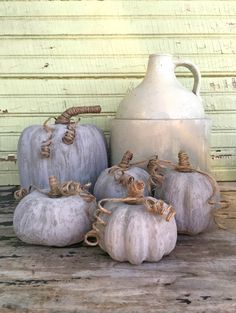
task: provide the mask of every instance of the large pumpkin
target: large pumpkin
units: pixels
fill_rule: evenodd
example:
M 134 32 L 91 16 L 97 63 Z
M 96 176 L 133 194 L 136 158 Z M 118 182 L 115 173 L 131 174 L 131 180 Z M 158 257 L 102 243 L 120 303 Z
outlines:
M 179 165 L 165 174 L 163 179 L 161 185 L 157 186 L 154 197 L 163 199 L 164 201 L 173 205 L 176 211 L 176 220 L 178 232 L 184 234 L 195 235 L 204 231 L 210 227 L 213 221 L 213 211 L 219 204 L 220 196 L 218 187 L 216 182 L 209 174 L 193 169 L 190 165 L 187 154 L 182 151 L 179 154 Z
M 104 170 L 100 175 L 94 187 L 94 194 L 97 200 L 98 201 L 105 198 L 119 198 L 127 196 L 127 189 L 130 183 L 134 180 L 142 180 L 145 185 L 145 189 L 144 194 L 149 196 L 150 192 L 150 176 L 144 169 L 134 166 L 129 165 L 131 160 L 132 160 L 133 156 L 132 152 L 126 151 L 121 161 L 118 165 L 112 167 Z
M 50 181 L 51 191 L 49 192 L 36 190 L 27 195 L 20 201 L 15 210 L 13 220 L 14 231 L 19 239 L 27 243 L 40 245 L 55 246 L 65 246 L 77 243 L 83 240 L 85 234 L 92 228 L 93 215 L 96 208 L 96 202 L 94 197 L 83 189 L 83 188 L 80 184 L 71 182 L 58 188 L 58 183 L 55 188 L 55 178 L 50 176 Z M 68 192 L 68 188 L 66 185 L 72 190 Z M 67 191 L 63 189 L 67 188 Z
M 98 113 L 101 109 L 99 105 L 94 107 L 85 107 L 71 108 L 67 110 L 60 116 L 56 120 L 56 124 L 48 126 L 46 125 L 42 126 L 38 125 L 30 126 L 23 131 L 18 142 L 18 149 L 17 154 L 20 179 L 20 183 L 22 187 L 27 188 L 31 185 L 35 185 L 41 188 L 48 188 L 48 176 L 54 175 L 58 178 L 60 182 L 71 180 L 79 181 L 83 183 L 91 182 L 93 186 L 99 175 L 107 166 L 107 153 L 105 140 L 102 131 L 93 125 L 78 125 L 70 122 L 70 118 L 80 113 Z
M 145 261 L 152 262 L 157 262 L 164 256 L 169 254 L 175 248 L 177 237 L 177 231 L 175 219 L 173 218 L 174 210 L 167 204 L 160 200 L 159 201 L 151 197 L 137 197 L 129 192 L 129 197 L 121 199 L 116 198 L 110 199 L 104 199 L 99 202 L 99 209 L 96 214 L 97 220 L 93 225 L 93 230 L 88 233 L 85 238 L 86 243 L 90 245 L 94 245 L 98 244 L 105 251 L 115 260 L 122 262 L 125 261 L 138 265 Z M 129 187 L 141 189 L 143 194 L 144 183 L 135 181 Z

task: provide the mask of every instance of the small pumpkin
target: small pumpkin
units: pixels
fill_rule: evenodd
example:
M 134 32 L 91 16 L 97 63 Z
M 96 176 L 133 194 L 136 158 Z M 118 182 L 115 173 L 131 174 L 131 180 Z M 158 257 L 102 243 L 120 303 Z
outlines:
M 218 186 L 214 178 L 208 174 L 199 170 L 197 170 L 191 167 L 187 153 L 181 150 L 178 155 L 179 157 L 179 164 L 171 170 L 166 172 L 162 180 L 161 184 L 156 187 L 155 197 L 163 199 L 164 201 L 173 205 L 176 211 L 176 220 L 178 232 L 183 234 L 196 235 L 206 230 L 212 225 L 213 219 L 213 212 L 220 202 L 220 195 Z
M 169 254 L 175 248 L 177 237 L 177 231 L 175 219 L 172 217 L 175 213 L 173 208 L 162 201 L 149 197 L 143 197 L 144 187 L 144 183 L 139 181 L 133 181 L 129 186 L 128 198 L 117 198 L 100 200 L 98 204 L 99 210 L 95 213 L 96 221 L 93 225 L 93 229 L 85 237 L 85 242 L 89 245 L 93 246 L 98 244 L 105 251 L 115 260 L 122 262 L 126 261 L 138 265 L 145 261 L 152 262 L 157 262 L 164 256 Z
M 58 183 L 55 177 L 50 177 L 49 179 L 50 191 L 35 190 L 28 194 L 23 189 L 24 198 L 20 201 L 15 210 L 13 220 L 13 225 L 16 236 L 21 240 L 27 243 L 39 245 L 54 246 L 68 246 L 79 242 L 83 240 L 85 235 L 92 227 L 93 215 L 96 208 L 96 202 L 94 197 L 86 191 L 85 187 L 76 182 L 70 182 L 60 185 Z M 17 192 L 17 196 L 19 196 L 19 192 Z
M 127 189 L 129 184 L 134 180 L 142 180 L 145 185 L 145 189 L 144 194 L 149 196 L 150 192 L 150 181 L 149 183 L 150 175 L 143 169 L 135 166 L 131 166 L 130 163 L 133 157 L 133 153 L 129 151 L 126 151 L 120 163 L 119 164 L 106 169 L 101 173 L 96 182 L 94 188 L 94 194 L 97 200 L 98 201 L 105 198 L 119 198 L 127 196 Z
M 28 189 L 30 185 L 35 185 L 41 188 L 48 188 L 48 177 L 54 175 L 62 182 L 69 180 L 79 181 L 84 184 L 88 182 L 92 184 L 92 189 L 99 175 L 108 165 L 106 143 L 102 131 L 93 125 L 81 125 L 71 122 L 71 117 L 79 114 L 92 113 L 98 113 L 102 110 L 100 106 L 94 106 L 90 107 L 77 107 L 69 108 L 56 119 L 55 125 L 48 126 L 46 121 L 43 126 L 37 125 L 30 126 L 23 131 L 19 139 L 17 153 L 20 182 L 22 187 Z

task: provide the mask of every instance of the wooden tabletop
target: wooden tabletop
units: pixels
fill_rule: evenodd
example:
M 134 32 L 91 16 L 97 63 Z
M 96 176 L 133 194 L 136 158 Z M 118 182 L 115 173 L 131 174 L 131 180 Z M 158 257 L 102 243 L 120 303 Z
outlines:
M 99 248 L 91 248 L 80 244 L 65 248 L 57 248 L 37 246 L 25 244 L 15 237 L 12 226 L 12 219 L 15 202 L 9 197 L 2 197 L 0 204 L 0 313 L 17 312 L 21 313 L 42 312 L 48 313 L 105 312 L 156 312 L 167 313 L 191 312 L 206 313 L 210 312 L 219 313 L 236 312 L 236 235 L 222 230 L 212 230 L 211 232 L 194 237 L 180 236 L 176 248 L 173 252 L 158 263 L 145 263 L 139 266 L 115 262 Z

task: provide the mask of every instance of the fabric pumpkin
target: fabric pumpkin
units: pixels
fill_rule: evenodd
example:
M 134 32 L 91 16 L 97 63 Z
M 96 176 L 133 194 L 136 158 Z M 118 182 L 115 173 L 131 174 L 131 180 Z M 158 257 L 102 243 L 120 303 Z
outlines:
M 96 214 L 97 220 L 93 225 L 93 230 L 88 233 L 85 238 L 86 243 L 90 245 L 94 245 L 98 244 L 105 251 L 115 260 L 122 262 L 127 261 L 133 264 L 138 265 L 145 261 L 152 262 L 157 262 L 164 256 L 169 254 L 175 248 L 177 237 L 177 231 L 175 219 L 173 218 L 174 210 L 161 200 L 157 200 L 151 197 L 134 197 L 135 193 L 131 198 L 129 193 L 129 197 L 121 199 L 116 198 L 110 199 L 104 199 L 99 202 L 99 209 Z M 135 181 L 130 185 L 129 189 L 134 187 L 142 190 L 143 194 L 144 184 L 140 182 Z
M 35 185 L 41 188 L 48 188 L 48 177 L 52 175 L 56 176 L 62 182 L 69 180 L 79 181 L 83 183 L 92 182 L 92 189 L 99 175 L 108 165 L 106 143 L 102 131 L 93 125 L 77 125 L 69 121 L 71 117 L 80 113 L 98 113 L 102 109 L 98 106 L 93 107 L 85 107 L 71 108 L 67 110 L 60 116 L 56 120 L 56 124 L 48 126 L 46 124 L 43 126 L 36 125 L 26 128 L 22 133 L 19 139 L 17 153 L 20 182 L 21 186 L 28 189 L 30 185 Z
M 52 187 L 50 192 L 36 190 L 27 195 L 20 201 L 15 210 L 13 220 L 13 225 L 16 236 L 21 240 L 27 243 L 31 244 L 51 246 L 68 246 L 79 242 L 83 240 L 85 234 L 92 228 L 93 215 L 96 208 L 96 202 L 94 197 L 90 194 L 82 189 L 80 184 L 76 183 L 77 189 L 73 188 L 73 192 L 58 194 L 56 186 L 56 193 L 51 191 L 54 189 Z M 50 180 L 55 182 L 55 178 L 51 177 Z M 72 186 L 72 182 L 70 182 L 70 187 Z
M 164 175 L 161 185 L 157 186 L 154 197 L 163 199 L 166 202 L 172 204 L 176 211 L 176 220 L 178 232 L 183 234 L 196 235 L 206 230 L 212 225 L 213 219 L 213 211 L 219 205 L 220 197 L 219 190 L 216 181 L 206 173 L 191 168 L 187 154 L 181 151 L 179 154 L 179 164 L 175 168 Z
M 132 152 L 126 151 L 121 161 L 117 166 L 113 166 L 110 168 L 106 169 L 102 172 L 98 178 L 94 187 L 94 194 L 97 200 L 98 201 L 105 198 L 119 198 L 127 196 L 127 189 L 129 184 L 134 180 L 142 180 L 145 185 L 145 189 L 144 194 L 149 196 L 150 192 L 150 184 L 149 180 L 150 176 L 144 169 L 134 166 L 129 165 L 131 160 L 132 160 L 133 156 Z

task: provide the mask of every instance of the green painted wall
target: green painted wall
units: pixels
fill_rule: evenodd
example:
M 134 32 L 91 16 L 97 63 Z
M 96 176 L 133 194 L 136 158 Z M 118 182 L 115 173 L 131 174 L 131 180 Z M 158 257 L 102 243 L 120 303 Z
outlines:
M 199 66 L 202 74 L 202 96 L 206 112 L 213 122 L 211 141 L 211 151 L 213 171 L 218 180 L 236 180 L 236 5 L 236 1 L 198 0 L 188 1 L 150 0 L 128 1 L 115 0 L 95 1 L 91 0 L 75 1 L 0 1 L 0 185 L 18 184 L 17 164 L 13 161 L 19 136 L 22 130 L 29 125 L 41 123 L 49 116 L 54 116 L 69 106 L 101 104 L 104 110 L 102 115 L 83 118 L 82 122 L 90 121 L 103 128 L 108 136 L 109 132 L 109 122 L 113 118 L 118 105 L 125 94 L 139 83 L 144 75 L 149 54 L 159 52 L 176 54 L 191 60 Z M 177 73 L 182 83 L 191 89 L 192 81 L 190 73 L 181 69 Z

